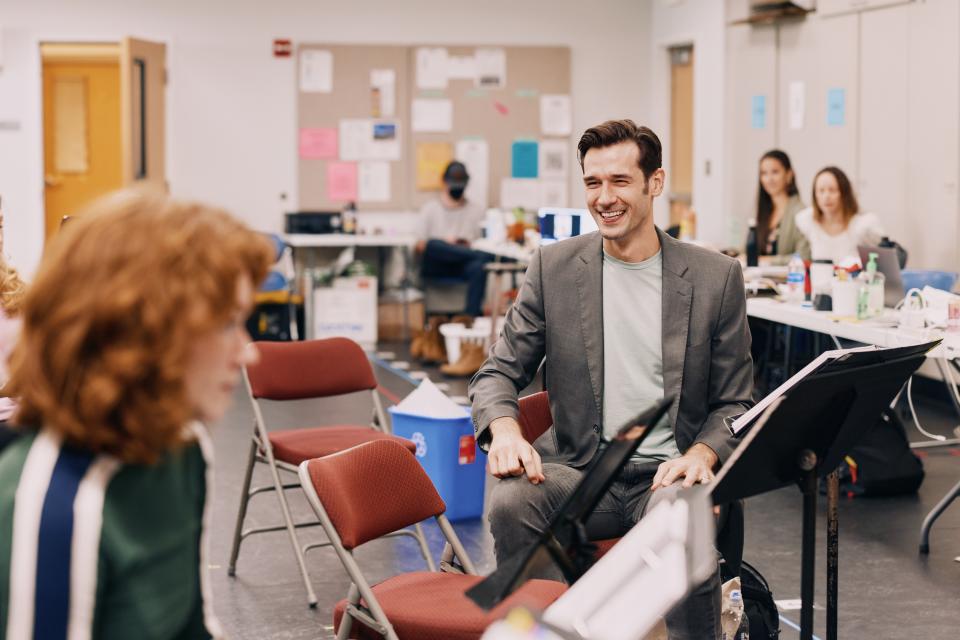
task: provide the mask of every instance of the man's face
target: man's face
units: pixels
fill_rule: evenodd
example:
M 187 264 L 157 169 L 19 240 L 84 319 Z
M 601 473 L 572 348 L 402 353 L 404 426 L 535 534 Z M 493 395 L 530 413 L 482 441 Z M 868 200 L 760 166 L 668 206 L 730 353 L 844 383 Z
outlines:
M 583 165 L 585 192 L 587 205 L 600 230 L 602 237 L 608 240 L 622 240 L 638 233 L 641 228 L 652 222 L 652 200 L 662 192 L 664 172 L 659 168 L 646 181 L 639 165 L 639 148 L 635 142 L 628 140 L 609 146 L 591 148 L 584 156 Z

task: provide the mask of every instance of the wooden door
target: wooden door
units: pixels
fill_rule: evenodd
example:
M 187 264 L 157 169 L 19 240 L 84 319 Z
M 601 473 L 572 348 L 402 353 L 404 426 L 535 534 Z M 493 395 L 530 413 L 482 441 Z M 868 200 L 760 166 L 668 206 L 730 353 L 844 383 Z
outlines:
M 124 185 L 144 185 L 168 191 L 165 167 L 165 93 L 167 78 L 165 44 L 129 38 L 124 38 L 120 45 L 120 78 L 122 149 L 122 172 Z
M 121 155 L 119 49 L 115 44 L 67 45 L 45 43 L 41 47 L 43 82 L 45 193 L 45 231 L 47 240 L 56 233 L 64 216 L 72 215 L 92 200 L 122 186 Z
M 679 225 L 689 213 L 692 202 L 693 170 L 693 126 L 693 48 L 689 46 L 670 48 L 671 80 L 670 172 L 669 177 L 670 226 Z M 691 235 L 695 235 L 695 229 L 687 228 L 686 232 Z

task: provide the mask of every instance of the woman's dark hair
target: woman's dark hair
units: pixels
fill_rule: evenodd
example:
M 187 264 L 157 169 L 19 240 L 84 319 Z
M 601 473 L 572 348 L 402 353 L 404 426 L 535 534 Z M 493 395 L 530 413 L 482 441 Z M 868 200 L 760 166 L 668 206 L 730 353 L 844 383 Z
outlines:
M 812 196 L 813 217 L 818 224 L 822 224 L 824 216 L 820 208 L 816 198 L 816 183 L 819 176 L 825 173 L 829 173 L 834 176 L 837 182 L 841 200 L 842 212 L 845 226 L 849 221 L 859 210 L 859 206 L 851 184 L 845 173 L 837 167 L 833 166 L 828 166 L 817 172 L 813 181 Z
M 639 152 L 639 166 L 646 181 L 662 164 L 662 148 L 660 140 L 652 130 L 644 126 L 639 126 L 629 119 L 611 120 L 586 130 L 578 143 L 578 155 L 581 168 L 583 170 L 583 161 L 586 154 L 591 148 L 606 147 L 626 141 L 632 141 L 637 144 Z
M 758 188 L 756 218 L 757 245 L 761 254 L 765 254 L 770 230 L 770 220 L 773 210 L 773 199 L 766 191 L 758 177 Z M 792 172 L 792 166 L 788 154 L 778 149 L 767 151 L 760 159 L 760 164 L 766 159 L 773 159 L 780 163 L 786 172 Z M 795 175 L 791 175 L 787 188 L 787 195 L 792 196 L 798 194 Z

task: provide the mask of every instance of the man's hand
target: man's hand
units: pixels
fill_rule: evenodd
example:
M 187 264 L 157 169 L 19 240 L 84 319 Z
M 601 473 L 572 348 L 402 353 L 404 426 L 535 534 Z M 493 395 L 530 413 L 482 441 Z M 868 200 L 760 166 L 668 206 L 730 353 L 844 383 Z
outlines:
M 531 444 L 524 439 L 519 423 L 511 417 L 500 417 L 490 423 L 490 429 L 492 437 L 488 453 L 488 469 L 493 476 L 501 478 L 526 474 L 528 480 L 534 484 L 539 484 L 545 480 L 540 456 Z
M 652 490 L 668 486 L 683 477 L 683 487 L 688 488 L 697 483 L 705 484 L 714 481 L 713 469 L 719 460 L 717 454 L 707 446 L 701 443 L 696 443 L 683 456 L 662 463 L 658 468 L 653 480 Z

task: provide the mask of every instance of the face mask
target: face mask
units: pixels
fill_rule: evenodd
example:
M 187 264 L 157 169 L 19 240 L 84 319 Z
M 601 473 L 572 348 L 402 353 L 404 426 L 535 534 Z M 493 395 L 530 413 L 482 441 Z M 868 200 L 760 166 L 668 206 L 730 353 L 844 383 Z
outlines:
M 459 200 L 462 198 L 465 191 L 465 187 L 461 187 L 450 187 L 448 192 L 450 196 L 453 200 Z

